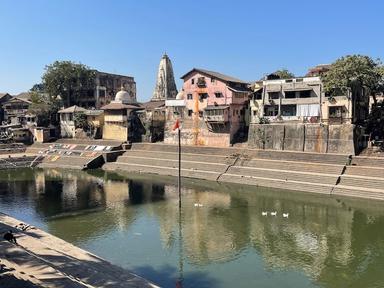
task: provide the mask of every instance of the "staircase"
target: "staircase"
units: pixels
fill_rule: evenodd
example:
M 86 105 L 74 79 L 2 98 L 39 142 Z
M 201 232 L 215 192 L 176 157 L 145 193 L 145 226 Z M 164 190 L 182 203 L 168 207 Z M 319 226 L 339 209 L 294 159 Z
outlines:
M 187 177 L 227 182 L 294 190 L 305 191 L 314 193 L 331 194 L 332 191 L 349 160 L 348 155 L 338 155 L 298 152 L 264 150 L 233 148 L 222 148 L 187 146 L 182 146 L 182 176 Z M 178 170 L 178 161 L 177 146 L 164 144 L 134 143 L 131 148 L 118 158 L 116 162 L 104 164 L 103 168 L 110 170 L 122 170 L 131 172 L 148 173 L 177 176 Z

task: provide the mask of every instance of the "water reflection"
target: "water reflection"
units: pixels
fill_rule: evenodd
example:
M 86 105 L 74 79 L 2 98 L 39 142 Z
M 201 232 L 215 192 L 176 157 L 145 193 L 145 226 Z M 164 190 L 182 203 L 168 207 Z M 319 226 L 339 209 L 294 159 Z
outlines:
M 181 224 L 179 220 L 178 199 L 174 178 L 170 178 L 133 175 L 125 176 L 97 171 L 89 173 L 74 171 L 54 170 L 27 170 L 1 172 L 0 177 L 0 210 L 30 222 L 43 223 L 51 233 L 89 249 L 118 264 L 145 273 L 155 281 L 167 287 L 178 276 L 167 277 L 154 271 L 171 271 L 176 275 L 181 264 L 187 279 L 185 287 L 201 286 L 204 280 L 212 287 L 216 285 L 222 287 L 247 287 L 269 283 L 272 287 L 285 279 L 295 287 L 383 287 L 384 276 L 381 270 L 384 265 L 384 229 L 383 203 L 378 202 L 341 199 L 267 189 L 189 180 L 184 181 Z M 208 274 L 206 279 L 202 276 L 201 283 L 187 275 L 197 275 L 202 269 Z M 278 211 L 278 217 L 261 216 L 261 211 Z M 236 283 L 232 276 L 234 272 L 243 274 L 240 283 Z M 289 219 L 281 217 L 283 212 L 289 212 Z M 180 232 L 182 228 L 182 242 L 179 248 Z M 30 211 L 26 215 L 19 207 Z

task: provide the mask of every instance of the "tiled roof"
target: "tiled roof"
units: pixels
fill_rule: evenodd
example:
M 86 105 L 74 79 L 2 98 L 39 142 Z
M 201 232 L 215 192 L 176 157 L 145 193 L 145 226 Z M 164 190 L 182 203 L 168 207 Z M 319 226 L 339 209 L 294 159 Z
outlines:
M 58 111 L 58 113 L 68 113 L 83 112 L 88 111 L 84 108 L 80 107 L 76 105 L 69 107 Z
M 150 110 L 162 107 L 166 106 L 165 105 L 165 100 L 160 100 L 162 101 L 151 101 L 143 103 L 140 103 L 140 106 L 147 110 Z
M 130 109 L 134 109 L 139 110 L 144 108 L 138 106 L 126 104 L 121 103 L 111 102 L 111 103 L 104 106 L 99 109 L 104 110 L 115 110 Z
M 213 71 L 197 68 L 193 68 L 192 70 L 182 76 L 181 79 L 183 79 L 188 75 L 193 72 L 201 72 L 199 73 L 205 74 L 214 78 L 216 78 L 222 80 L 226 82 L 230 82 L 239 83 L 248 84 L 248 82 L 235 78 L 230 76 Z

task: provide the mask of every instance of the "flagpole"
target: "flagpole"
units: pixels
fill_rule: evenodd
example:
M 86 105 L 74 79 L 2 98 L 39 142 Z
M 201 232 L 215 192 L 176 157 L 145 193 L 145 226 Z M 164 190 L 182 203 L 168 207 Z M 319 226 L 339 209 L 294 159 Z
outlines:
M 179 208 L 181 212 L 181 130 L 179 126 L 178 128 L 178 186 L 179 204 Z

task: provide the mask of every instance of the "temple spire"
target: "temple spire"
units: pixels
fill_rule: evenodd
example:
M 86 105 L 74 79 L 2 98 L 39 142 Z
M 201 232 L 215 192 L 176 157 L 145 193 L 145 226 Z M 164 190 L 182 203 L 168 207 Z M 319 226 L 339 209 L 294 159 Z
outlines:
M 177 94 L 177 90 L 174 78 L 173 70 L 171 61 L 168 56 L 165 52 L 160 61 L 157 78 L 155 89 L 151 101 L 156 101 L 170 99 L 175 99 Z

